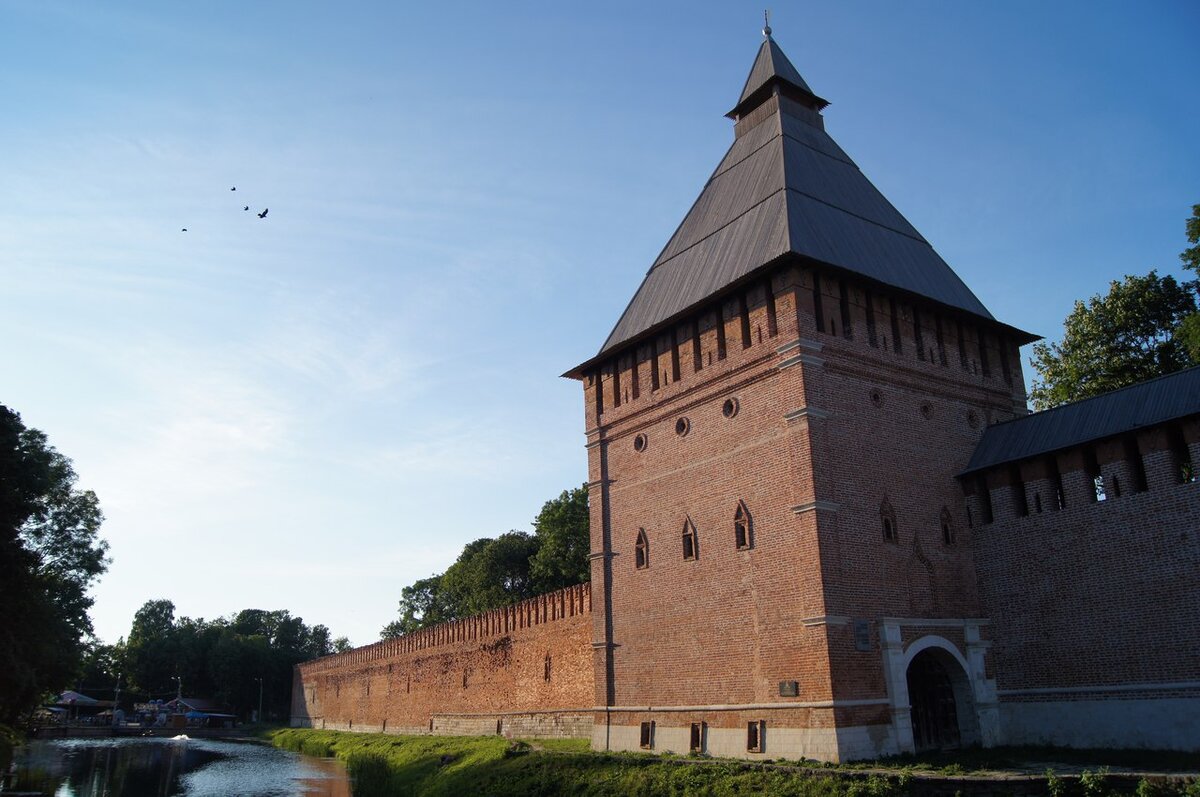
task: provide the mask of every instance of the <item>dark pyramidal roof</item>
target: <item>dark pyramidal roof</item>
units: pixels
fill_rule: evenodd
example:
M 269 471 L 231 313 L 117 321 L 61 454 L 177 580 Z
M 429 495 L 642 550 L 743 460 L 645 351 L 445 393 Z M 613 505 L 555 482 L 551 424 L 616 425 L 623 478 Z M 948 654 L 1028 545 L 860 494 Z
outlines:
M 1200 365 L 1088 399 L 1042 411 L 988 427 L 962 476 L 1002 464 L 1024 460 L 1087 443 L 1117 436 L 1200 413 Z
M 572 370 L 575 375 L 608 353 L 648 335 L 784 256 L 803 257 L 936 302 L 994 323 L 992 315 L 926 241 L 880 193 L 825 130 L 819 111 L 830 104 L 815 94 L 768 33 L 758 53 L 737 105 L 728 115 L 740 121 L 735 140 L 689 212 L 655 262 L 597 356 Z M 761 107 L 778 95 L 777 110 Z M 1023 343 L 1035 337 L 1013 330 Z M 762 119 L 745 119 L 759 108 Z

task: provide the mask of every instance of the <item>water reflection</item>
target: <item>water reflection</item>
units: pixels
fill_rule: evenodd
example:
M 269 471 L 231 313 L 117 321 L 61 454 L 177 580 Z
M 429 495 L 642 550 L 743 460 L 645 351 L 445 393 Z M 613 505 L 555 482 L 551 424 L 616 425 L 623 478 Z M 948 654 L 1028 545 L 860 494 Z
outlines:
M 341 765 L 332 760 L 307 757 L 263 745 L 213 740 L 136 739 L 87 739 L 34 741 L 17 753 L 17 777 L 12 790 L 67 797 L 209 797 L 232 795 L 251 797 L 350 797 L 349 781 Z

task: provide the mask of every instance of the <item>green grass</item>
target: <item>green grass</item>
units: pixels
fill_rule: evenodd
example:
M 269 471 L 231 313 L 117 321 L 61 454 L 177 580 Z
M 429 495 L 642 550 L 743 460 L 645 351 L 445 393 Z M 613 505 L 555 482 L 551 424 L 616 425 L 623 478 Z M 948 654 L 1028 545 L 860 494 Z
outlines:
M 603 797 L 678 795 L 729 797 L 761 794 L 770 797 L 883 797 L 927 794 L 917 773 L 935 777 L 958 774 L 975 769 L 992 769 L 1009 755 L 1046 760 L 1047 748 L 1009 748 L 998 755 L 971 757 L 969 750 L 956 754 L 956 760 L 914 762 L 891 759 L 881 763 L 887 772 L 863 772 L 861 767 L 846 766 L 833 770 L 813 771 L 815 762 L 762 764 L 629 753 L 591 753 L 586 740 L 534 740 L 512 741 L 496 736 L 476 737 L 396 736 L 285 728 L 270 735 L 275 745 L 314 756 L 335 756 L 346 763 L 356 797 L 380 797 L 384 795 L 528 797 L 559 795 L 597 795 Z M 1104 797 L 1119 793 L 1101 768 L 1079 777 L 1060 777 L 1051 781 L 1065 796 Z M 1139 797 L 1200 796 L 1200 782 L 1148 783 L 1137 791 Z M 1134 791 L 1128 779 L 1120 789 L 1126 794 Z M 1051 750 L 1055 761 L 1063 760 L 1059 750 Z

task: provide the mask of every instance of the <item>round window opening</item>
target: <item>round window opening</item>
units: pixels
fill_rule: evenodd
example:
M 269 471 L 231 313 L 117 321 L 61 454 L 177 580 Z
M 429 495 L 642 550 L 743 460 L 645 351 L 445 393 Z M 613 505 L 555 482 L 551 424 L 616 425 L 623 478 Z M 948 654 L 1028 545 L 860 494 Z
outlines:
M 928 419 L 932 417 L 933 411 L 932 405 L 928 403 L 924 403 L 921 407 L 921 413 L 924 418 Z
M 683 436 L 687 435 L 690 430 L 690 421 L 685 417 L 681 417 L 676 421 L 675 428 L 676 435 Z
M 883 403 L 883 393 L 877 388 L 871 390 L 870 395 L 870 399 L 873 405 L 877 407 L 881 407 Z
M 634 438 L 633 445 L 635 451 L 640 452 L 644 451 L 646 449 L 648 442 L 647 438 L 645 434 L 639 434 Z
M 725 400 L 722 407 L 722 414 L 727 418 L 732 418 L 738 413 L 739 407 L 739 403 L 737 399 L 732 397 Z

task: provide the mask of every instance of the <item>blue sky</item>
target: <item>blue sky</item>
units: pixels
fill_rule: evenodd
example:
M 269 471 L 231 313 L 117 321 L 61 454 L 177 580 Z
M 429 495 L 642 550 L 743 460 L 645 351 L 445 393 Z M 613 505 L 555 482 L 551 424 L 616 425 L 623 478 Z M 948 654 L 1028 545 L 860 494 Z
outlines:
M 109 642 L 127 633 L 133 613 L 147 599 L 170 597 L 182 615 L 213 617 L 248 607 L 285 608 L 364 645 L 394 616 L 401 586 L 447 567 L 466 541 L 528 526 L 544 501 L 586 480 L 581 389 L 557 375 L 594 354 L 733 137 L 725 112 L 735 103 L 761 38 L 761 3 L 109 3 L 0 1 L 0 265 L 4 296 L 1 398 L 75 461 L 81 483 L 100 494 L 114 563 L 96 590 L 96 631 Z M 859 2 L 774 7 L 774 36 L 815 91 L 832 102 L 826 129 L 1001 320 L 1053 338 L 1074 299 L 1105 290 L 1109 280 L 1154 267 L 1177 274 L 1185 219 L 1200 198 L 1200 112 L 1195 104 L 1200 6 L 1193 2 Z

